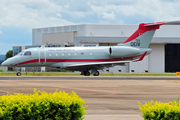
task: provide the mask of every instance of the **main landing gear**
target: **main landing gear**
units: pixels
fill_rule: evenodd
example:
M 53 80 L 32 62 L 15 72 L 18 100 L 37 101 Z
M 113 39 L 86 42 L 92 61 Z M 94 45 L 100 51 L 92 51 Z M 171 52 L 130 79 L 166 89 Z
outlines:
M 84 74 L 84 76 L 90 76 L 90 72 L 89 71 L 85 71 Z
M 21 72 L 17 72 L 16 74 L 17 76 L 21 76 Z
M 88 71 L 82 71 L 80 75 L 89 76 L 90 76 L 90 72 Z
M 92 75 L 96 76 L 99 76 L 99 71 L 97 71 Z
M 91 73 L 88 71 L 83 71 L 82 70 L 81 75 L 87 76 L 91 76 L 89 75 L 92 74 L 95 76 L 99 76 L 99 71 L 91 72 Z

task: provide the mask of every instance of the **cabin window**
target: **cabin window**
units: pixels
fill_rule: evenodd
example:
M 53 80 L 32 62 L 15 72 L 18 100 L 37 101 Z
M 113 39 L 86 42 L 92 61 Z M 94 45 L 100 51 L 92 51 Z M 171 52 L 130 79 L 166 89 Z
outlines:
M 82 53 L 81 51 L 81 55 L 84 55 L 83 51 Z
M 68 53 L 69 56 L 71 56 L 71 53 Z
M 31 52 L 30 51 L 26 51 L 24 54 L 25 56 L 30 55 L 31 55 Z
M 52 56 L 52 53 L 49 53 L 49 56 Z
M 54 54 L 57 56 L 58 56 L 58 53 Z
M 92 52 L 90 52 L 90 55 L 92 55 Z
M 74 55 L 76 56 L 77 54 L 75 51 Z
M 62 57 L 63 56 L 66 54 L 62 53 Z

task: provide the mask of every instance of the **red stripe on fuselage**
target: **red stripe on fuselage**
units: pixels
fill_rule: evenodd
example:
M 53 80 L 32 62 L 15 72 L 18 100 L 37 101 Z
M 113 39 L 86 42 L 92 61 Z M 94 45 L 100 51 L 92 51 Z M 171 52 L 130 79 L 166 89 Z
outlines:
M 46 59 L 46 62 L 106 62 L 115 61 L 119 61 L 131 59 L 142 56 L 143 55 L 138 55 L 136 56 L 127 57 L 121 58 L 117 58 L 103 59 Z M 39 59 L 33 59 L 35 60 L 30 60 L 26 61 L 13 65 L 14 66 L 20 65 L 24 64 L 33 63 L 39 62 Z
M 14 65 L 13 66 L 21 65 L 23 64 L 34 63 L 39 62 L 39 59 L 34 59 L 32 60 L 25 61 Z

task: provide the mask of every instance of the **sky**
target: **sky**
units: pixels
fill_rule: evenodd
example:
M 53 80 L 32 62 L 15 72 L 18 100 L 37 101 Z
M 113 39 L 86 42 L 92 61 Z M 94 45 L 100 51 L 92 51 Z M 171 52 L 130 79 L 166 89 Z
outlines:
M 71 25 L 80 24 L 138 24 L 143 22 L 145 23 L 150 22 L 167 21 L 171 21 L 180 20 L 180 0 L 0 0 L 0 53 L 5 55 L 8 50 L 12 50 L 12 46 L 19 46 L 32 45 L 32 29 L 37 28 L 57 26 Z

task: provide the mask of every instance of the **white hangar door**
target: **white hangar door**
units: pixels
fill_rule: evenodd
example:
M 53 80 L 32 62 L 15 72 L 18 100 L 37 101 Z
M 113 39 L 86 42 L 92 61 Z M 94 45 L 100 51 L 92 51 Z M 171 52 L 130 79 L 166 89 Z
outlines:
M 149 72 L 154 73 L 164 73 L 165 71 L 165 53 L 164 46 L 166 45 L 162 44 L 151 44 L 150 47 L 152 50 L 151 54 L 149 56 Z

